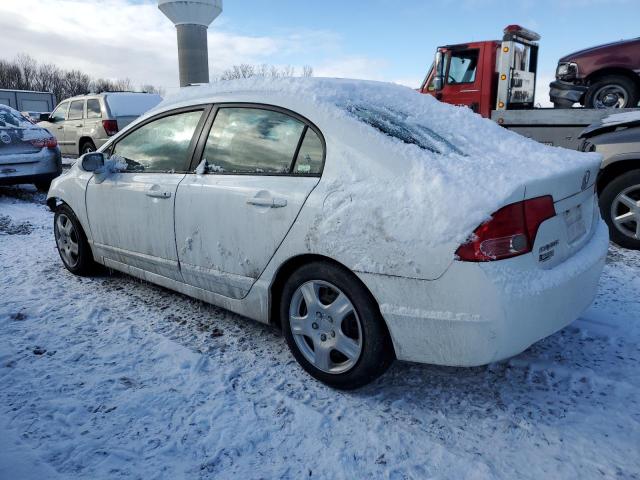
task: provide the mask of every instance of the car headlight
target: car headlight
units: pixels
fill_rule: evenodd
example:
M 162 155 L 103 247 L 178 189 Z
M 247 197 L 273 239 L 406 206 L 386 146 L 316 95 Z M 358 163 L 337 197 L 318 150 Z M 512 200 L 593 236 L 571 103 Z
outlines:
M 572 80 L 576 78 L 578 73 L 578 67 L 576 63 L 570 62 L 563 63 L 559 63 L 557 67 L 556 74 L 556 78 L 559 80 Z

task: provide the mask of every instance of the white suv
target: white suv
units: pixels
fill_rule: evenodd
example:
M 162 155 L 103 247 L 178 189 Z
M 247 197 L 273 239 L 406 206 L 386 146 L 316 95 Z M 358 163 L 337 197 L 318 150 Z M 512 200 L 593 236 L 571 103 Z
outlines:
M 163 99 L 156 94 L 125 92 L 118 92 L 110 93 L 105 93 L 85 95 L 69 98 L 60 103 L 54 111 L 38 124 L 54 134 L 63 155 L 75 156 L 94 151 L 105 143 L 112 136 L 145 112 L 154 107 Z

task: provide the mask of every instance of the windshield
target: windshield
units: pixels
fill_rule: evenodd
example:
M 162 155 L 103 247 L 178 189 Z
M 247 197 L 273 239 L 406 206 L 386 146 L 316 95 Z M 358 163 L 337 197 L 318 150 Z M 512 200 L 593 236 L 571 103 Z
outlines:
M 354 104 L 341 106 L 353 116 L 359 120 L 371 126 L 386 135 L 397 139 L 407 144 L 413 144 L 425 150 L 438 154 L 456 153 L 463 155 L 465 154 L 445 138 L 428 127 L 417 122 L 405 113 L 382 106 Z
M 34 125 L 19 112 L 9 107 L 4 105 L 0 105 L 0 128 L 29 128 Z

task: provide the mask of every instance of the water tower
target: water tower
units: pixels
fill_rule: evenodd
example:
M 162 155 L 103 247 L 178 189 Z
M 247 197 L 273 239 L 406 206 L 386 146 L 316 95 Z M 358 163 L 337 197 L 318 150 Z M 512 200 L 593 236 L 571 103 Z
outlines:
M 209 83 L 207 35 L 208 26 L 222 13 L 222 0 L 158 0 L 158 7 L 174 24 L 177 30 L 180 86 L 182 87 L 195 83 Z

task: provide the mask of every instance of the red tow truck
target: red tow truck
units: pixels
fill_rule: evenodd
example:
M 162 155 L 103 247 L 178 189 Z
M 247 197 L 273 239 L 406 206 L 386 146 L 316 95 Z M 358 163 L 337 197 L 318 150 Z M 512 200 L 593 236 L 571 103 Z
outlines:
M 420 93 L 429 94 L 446 103 L 465 106 L 509 129 L 546 144 L 579 150 L 582 141 L 577 137 L 586 127 L 613 113 L 611 109 L 561 108 L 535 108 L 534 104 L 540 35 L 518 25 L 509 25 L 504 30 L 503 40 L 484 41 L 438 47 L 435 60 L 420 89 Z M 635 109 L 616 109 L 616 114 Z

